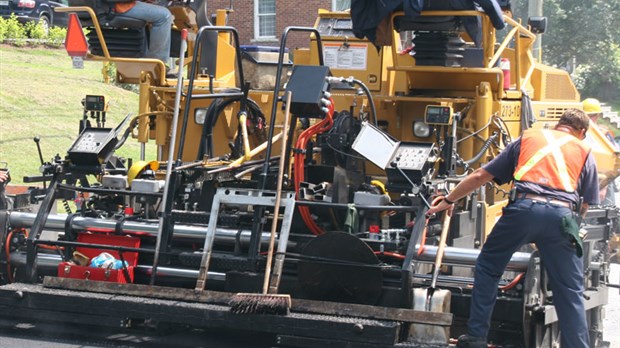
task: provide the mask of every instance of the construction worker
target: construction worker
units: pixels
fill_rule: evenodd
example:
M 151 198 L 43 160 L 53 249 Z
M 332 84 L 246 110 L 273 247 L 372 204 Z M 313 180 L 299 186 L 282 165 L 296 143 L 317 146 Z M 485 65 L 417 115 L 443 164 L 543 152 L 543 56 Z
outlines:
M 592 98 L 588 98 L 582 101 L 582 107 L 583 110 L 588 116 L 592 122 L 597 123 L 599 119 L 603 116 L 602 108 L 600 103 L 598 99 Z M 607 127 L 598 125 L 598 127 L 611 143 L 615 146 L 616 144 L 613 133 Z
M 144 1 L 119 1 L 115 2 L 115 8 L 116 16 L 121 17 L 125 17 L 143 20 L 151 25 L 149 32 L 149 40 L 147 57 L 159 59 L 165 63 L 167 71 L 170 57 L 171 34 L 173 18 L 172 14 L 166 7 L 158 5 L 154 0 L 146 0 Z
M 561 117 L 554 129 L 529 129 L 490 162 L 467 176 L 449 194 L 435 198 L 427 214 L 432 214 L 445 210 L 451 215 L 455 202 L 493 179 L 498 185 L 513 181 L 513 194 L 502 215 L 491 231 L 477 259 L 468 326 L 468 333 L 459 337 L 457 347 L 487 347 L 487 337 L 498 290 L 498 283 L 512 255 L 524 244 L 535 243 L 538 249 L 550 283 L 561 332 L 561 348 L 589 348 L 589 336 L 583 297 L 584 285 L 581 241 L 578 222 L 587 210 L 589 205 L 599 203 L 597 170 L 594 157 L 583 140 L 589 127 L 589 119 L 583 111 L 569 108 Z
M 596 123 L 598 120 L 603 114 L 600 102 L 597 99 L 593 98 L 587 98 L 582 101 L 582 107 L 584 112 L 589 116 L 592 121 Z
M 599 179 L 606 184 L 601 185 L 600 190 L 600 199 L 603 205 L 615 205 L 615 197 L 616 187 L 615 182 L 613 179 L 614 173 L 606 173 L 606 175 L 602 175 Z M 594 124 L 597 124 L 597 122 L 603 115 L 601 104 L 598 99 L 592 98 L 583 99 L 582 106 L 583 110 Z M 610 142 L 616 151 L 620 151 L 620 148 L 616 142 L 613 133 L 608 127 L 597 125 L 599 129 Z M 607 175 L 611 177 L 606 178 Z

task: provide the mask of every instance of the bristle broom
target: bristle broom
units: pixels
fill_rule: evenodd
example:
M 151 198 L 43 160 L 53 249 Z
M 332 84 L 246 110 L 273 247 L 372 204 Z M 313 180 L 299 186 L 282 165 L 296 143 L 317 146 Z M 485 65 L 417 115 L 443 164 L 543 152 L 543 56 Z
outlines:
M 281 206 L 281 197 L 284 173 L 284 169 L 286 162 L 286 151 L 287 137 L 289 122 L 291 102 L 286 102 L 281 144 L 281 152 L 279 164 L 273 218 L 267 255 L 266 262 L 262 293 L 238 293 L 232 297 L 229 303 L 231 312 L 238 314 L 257 314 L 280 315 L 289 315 L 291 306 L 291 299 L 290 295 L 282 294 L 277 294 L 277 290 L 281 272 L 282 262 L 274 273 L 273 282 L 271 284 L 271 265 L 274 253 L 274 247 L 277 225 L 278 212 Z M 267 154 L 264 166 L 265 173 L 267 172 L 269 163 L 270 154 Z M 288 90 L 285 101 L 292 101 L 292 92 Z M 271 120 L 275 120 L 275 115 Z
M 238 293 L 233 296 L 229 302 L 230 307 L 230 311 L 236 314 L 260 314 L 283 315 L 287 315 L 290 313 L 291 303 L 290 295 L 284 294 L 272 294 L 250 293 Z

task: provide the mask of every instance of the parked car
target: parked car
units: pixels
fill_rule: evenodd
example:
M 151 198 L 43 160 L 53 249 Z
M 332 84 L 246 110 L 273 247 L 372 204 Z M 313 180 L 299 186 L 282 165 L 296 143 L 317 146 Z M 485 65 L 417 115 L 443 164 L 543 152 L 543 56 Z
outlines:
M 59 26 L 66 27 L 68 19 L 67 13 L 55 12 L 53 8 L 60 7 L 68 7 L 68 0 L 0 0 L 0 14 L 4 19 L 8 19 L 13 13 L 17 17 L 18 21 L 24 24 L 31 21 L 36 21 L 40 23 L 47 33 L 50 26 Z

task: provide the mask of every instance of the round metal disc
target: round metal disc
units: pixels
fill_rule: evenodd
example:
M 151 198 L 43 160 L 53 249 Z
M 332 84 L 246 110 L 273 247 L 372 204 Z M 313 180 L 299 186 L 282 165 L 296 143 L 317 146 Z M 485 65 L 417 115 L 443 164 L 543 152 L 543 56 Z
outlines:
M 380 297 L 383 279 L 382 270 L 378 267 L 379 261 L 371 248 L 359 238 L 344 232 L 329 232 L 312 239 L 302 251 L 303 258 L 298 265 L 298 276 L 301 288 L 306 297 L 310 299 L 365 304 L 376 304 Z

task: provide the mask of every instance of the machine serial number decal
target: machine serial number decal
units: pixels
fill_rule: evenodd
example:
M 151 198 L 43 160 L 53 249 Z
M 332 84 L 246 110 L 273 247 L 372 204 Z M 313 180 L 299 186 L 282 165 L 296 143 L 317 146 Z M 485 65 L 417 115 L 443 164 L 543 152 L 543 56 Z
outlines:
M 520 108 L 519 104 L 509 104 L 507 105 L 502 105 L 501 108 L 501 117 L 504 118 L 515 118 L 520 116 Z
M 326 65 L 333 69 L 364 70 L 367 68 L 367 54 L 368 46 L 367 44 L 347 43 L 323 43 L 323 52 L 325 64 Z

